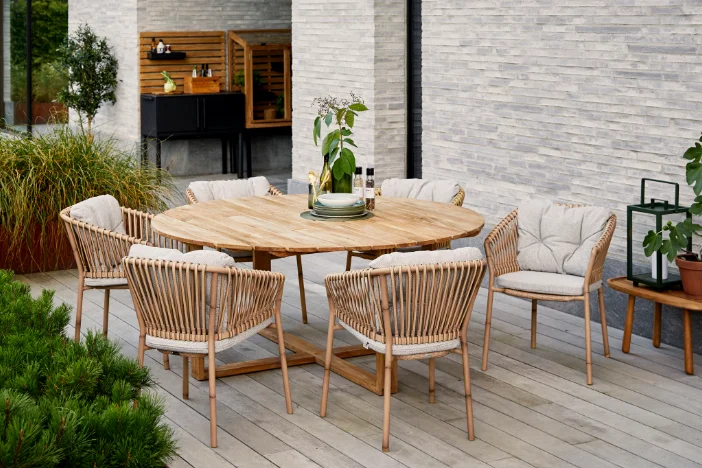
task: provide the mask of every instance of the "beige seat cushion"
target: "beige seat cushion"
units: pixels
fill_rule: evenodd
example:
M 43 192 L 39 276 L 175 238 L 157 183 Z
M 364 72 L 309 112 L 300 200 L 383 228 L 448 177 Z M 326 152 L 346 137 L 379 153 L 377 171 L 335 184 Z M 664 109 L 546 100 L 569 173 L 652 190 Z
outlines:
M 190 183 L 189 188 L 195 196 L 198 202 L 202 202 L 214 200 L 227 199 L 250 196 L 264 196 L 269 194 L 270 184 L 266 178 L 262 176 L 247 179 L 218 181 L 198 181 Z
M 384 180 L 381 187 L 382 195 L 431 201 L 443 203 L 450 203 L 460 190 L 460 186 L 457 182 L 444 180 L 404 179 L 392 178 Z
M 583 294 L 584 290 L 584 278 L 579 276 L 564 274 L 530 271 L 520 271 L 506 274 L 496 277 L 496 287 L 528 292 L 545 294 L 569 296 L 579 296 Z M 590 286 L 590 292 L 598 289 L 601 285 L 601 280 Z
M 370 262 L 369 267 L 374 269 L 385 268 L 408 265 L 423 265 L 483 260 L 483 255 L 477 248 L 471 247 L 458 248 L 460 249 L 446 250 L 405 252 L 395 252 L 383 255 Z
M 208 354 L 208 341 L 203 341 L 197 342 L 193 341 L 168 339 L 146 335 L 146 345 L 154 349 L 161 351 L 168 351 L 181 353 Z M 273 316 L 257 325 L 231 338 L 215 341 L 215 353 L 219 353 L 228 349 L 251 337 L 270 325 L 274 321 Z
M 122 234 L 126 234 L 123 222 L 122 212 L 118 202 L 112 195 L 101 195 L 83 201 L 71 207 L 70 212 L 70 217 L 76 220 L 99 227 L 100 228 Z
M 393 356 L 402 356 L 422 354 L 429 354 L 437 352 L 447 351 L 456 348 L 460 348 L 460 339 L 453 339 L 455 340 L 442 341 L 424 344 L 400 345 L 394 344 L 391 351 Z M 344 322 L 340 320 L 339 324 L 348 331 L 363 344 L 364 348 L 373 350 L 378 353 L 385 354 L 386 346 L 384 343 L 370 339 Z
M 517 260 L 521 270 L 555 273 L 562 273 L 579 276 L 585 276 L 592 249 L 602 236 L 611 213 L 608 209 L 591 206 L 570 208 L 543 200 L 530 200 L 521 204 L 518 209 L 518 253 Z
M 126 278 L 85 278 L 84 282 L 85 286 L 93 287 L 96 288 L 105 287 L 126 286 L 128 283 Z

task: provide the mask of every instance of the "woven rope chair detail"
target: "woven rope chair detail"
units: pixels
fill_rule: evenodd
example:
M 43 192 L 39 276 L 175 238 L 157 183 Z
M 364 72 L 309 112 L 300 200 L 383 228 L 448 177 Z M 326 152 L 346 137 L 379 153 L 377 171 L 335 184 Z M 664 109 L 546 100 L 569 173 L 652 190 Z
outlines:
M 363 251 L 350 251 L 347 253 L 346 268 L 346 272 L 351 270 L 352 259 L 355 257 L 369 260 L 373 260 L 384 254 L 395 252 L 395 249 L 383 249 L 385 250 Z M 465 192 L 463 188 L 459 186 L 459 192 L 451 199 L 451 204 L 457 206 L 462 206 L 465 198 Z M 431 246 L 430 250 L 446 249 L 450 248 L 450 242 L 443 242 Z M 375 194 L 377 197 L 382 196 L 382 189 L 379 187 L 375 189 Z
M 306 299 L 304 285 L 304 279 L 302 262 L 300 254 L 294 254 L 296 258 L 300 296 L 302 320 L 304 324 L 308 324 L 306 305 Z M 196 204 L 198 201 L 195 195 L 189 187 L 186 191 L 186 198 L 189 204 Z M 241 255 L 234 257 L 236 262 L 253 262 L 253 255 Z M 280 196 L 285 194 L 278 189 L 271 185 L 268 194 L 272 196 Z M 281 252 L 274 252 L 271 254 L 277 258 L 285 258 L 291 255 Z
M 603 234 L 591 251 L 583 285 L 583 293 L 579 295 L 565 295 L 547 294 L 496 287 L 495 279 L 499 276 L 509 273 L 521 271 L 517 259 L 518 233 L 517 220 L 518 210 L 513 210 L 489 233 L 484 242 L 484 246 L 489 269 L 488 292 L 482 363 L 482 370 L 487 371 L 493 300 L 494 293 L 498 292 L 531 300 L 531 347 L 536 349 L 537 301 L 541 300 L 562 302 L 579 301 L 584 302 L 587 384 L 592 385 L 591 330 L 591 317 L 590 294 L 594 285 L 602 281 L 604 265 L 616 226 L 616 216 L 612 214 L 606 224 Z M 605 357 L 610 357 L 604 298 L 604 285 L 600 284 L 597 288 Z M 570 208 L 584 206 L 575 204 L 567 204 Z
M 474 431 L 467 337 L 467 330 L 476 296 L 486 269 L 486 261 L 478 261 L 360 270 L 328 275 L 325 279 L 330 311 L 320 416 L 326 417 L 333 345 L 334 331 L 343 328 L 362 341 L 366 347 L 385 355 L 384 394 L 383 451 L 389 450 L 390 399 L 393 359 L 415 360 L 429 358 L 429 402 L 435 402 L 434 378 L 435 358 L 454 352 L 462 355 L 468 436 L 470 440 L 474 440 Z
M 281 273 L 209 266 L 189 263 L 127 257 L 122 260 L 134 302 L 140 329 L 138 353 L 139 366 L 143 366 L 145 351 L 149 349 L 180 355 L 183 360 L 183 398 L 188 400 L 189 370 L 189 358 L 207 356 L 209 369 L 210 427 L 211 447 L 217 447 L 215 353 L 235 346 L 264 328 L 273 327 L 277 332 L 287 414 L 293 413 L 288 376 L 286 355 L 280 310 L 285 278 Z

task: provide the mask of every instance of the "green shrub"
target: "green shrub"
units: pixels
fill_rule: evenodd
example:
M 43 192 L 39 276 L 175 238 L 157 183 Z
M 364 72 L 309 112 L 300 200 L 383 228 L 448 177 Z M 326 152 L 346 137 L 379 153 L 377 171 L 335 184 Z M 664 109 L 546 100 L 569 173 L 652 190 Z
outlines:
M 120 355 L 118 346 L 99 335 L 89 334 L 84 343 L 76 343 L 63 333 L 71 315 L 68 306 L 53 307 L 53 292 L 45 291 L 36 299 L 32 298 L 26 285 L 13 281 L 12 272 L 0 270 L 0 398 L 0 467 L 133 467 L 162 468 L 176 450 L 172 430 L 160 420 L 164 413 L 164 405 L 157 397 L 140 392 L 152 384 L 148 369 L 138 367 L 137 362 Z
M 67 73 L 57 62 L 48 62 L 40 65 L 37 69 L 33 71 L 33 102 L 39 102 L 44 103 L 56 101 L 59 93 L 67 84 Z M 11 88 L 11 100 L 19 103 L 26 102 L 26 68 L 24 64 L 21 65 L 12 65 L 10 82 Z
M 11 257 L 23 242 L 36 248 L 59 249 L 57 245 L 48 241 L 47 226 L 59 220 L 59 212 L 64 208 L 94 196 L 106 194 L 112 194 L 122 206 L 148 211 L 163 211 L 167 206 L 166 201 L 172 194 L 172 180 L 169 174 L 150 165 L 141 168 L 138 151 L 122 150 L 114 139 L 96 139 L 91 141 L 88 136 L 67 126 L 59 126 L 50 132 L 30 138 L 21 136 L 0 138 L 0 229 L 9 240 L 9 247 L 2 253 Z M 41 227 L 42 235 L 39 239 L 33 237 L 37 227 Z

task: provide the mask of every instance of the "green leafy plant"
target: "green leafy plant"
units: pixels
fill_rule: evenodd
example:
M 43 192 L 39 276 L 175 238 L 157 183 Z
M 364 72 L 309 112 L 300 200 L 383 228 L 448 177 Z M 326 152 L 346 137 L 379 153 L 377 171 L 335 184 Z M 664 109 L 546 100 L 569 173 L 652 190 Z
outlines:
M 81 129 L 83 131 L 83 118 L 88 122 L 85 130 L 90 139 L 93 139 L 92 124 L 99 109 L 103 103 L 116 103 L 116 95 L 118 62 L 105 38 L 99 38 L 88 25 L 80 25 L 74 35 L 69 37 L 65 45 L 59 51 L 60 63 L 68 72 L 68 81 L 66 87 L 58 94 L 58 100 L 77 112 Z
M 698 254 L 686 251 L 689 239 L 702 231 L 702 225 L 697 224 L 687 217 L 685 220 L 674 224 L 671 220 L 664 225 L 661 231 L 650 230 L 643 241 L 646 256 L 650 256 L 659 251 L 667 257 L 669 261 L 673 261 L 680 251 L 685 250 L 687 254 L 686 259 L 702 261 L 702 251 Z M 688 161 L 686 165 L 686 183 L 693 188 L 695 196 L 694 202 L 689 209 L 690 213 L 696 216 L 702 215 L 702 151 L 702 137 L 693 146 L 687 149 L 683 156 Z M 668 232 L 668 238 L 664 240 L 664 232 Z
M 90 140 L 87 135 L 68 126 L 58 126 L 49 132 L 37 134 L 33 139 L 18 135 L 0 138 L 0 239 L 4 240 L 2 259 L 9 262 L 23 244 L 36 250 L 43 249 L 47 252 L 58 251 L 67 240 L 61 228 L 62 237 L 52 241 L 49 226 L 58 224 L 60 210 L 93 196 L 108 194 L 115 196 L 121 205 L 142 210 L 161 211 L 167 208 L 167 201 L 173 192 L 172 179 L 167 171 L 162 171 L 151 165 L 141 166 L 138 152 L 121 149 L 117 141 L 110 139 Z M 38 238 L 33 237 L 38 229 L 42 235 Z
M 357 147 L 354 140 L 350 138 L 353 134 L 351 130 L 354 126 L 355 118 L 359 113 L 369 110 L 361 98 L 352 93 L 349 99 L 341 99 L 330 96 L 314 99 L 313 105 L 317 105 L 317 116 L 314 121 L 313 136 L 315 147 L 321 137 L 322 121 L 328 127 L 334 125 L 336 128 L 328 133 L 324 138 L 322 142 L 321 152 L 323 156 L 329 156 L 329 162 L 333 176 L 337 180 L 342 179 L 345 175 L 354 174 L 356 165 L 355 156 L 350 147 Z
M 275 105 L 276 107 L 276 113 L 279 118 L 280 118 L 284 117 L 285 109 L 285 99 L 284 94 L 281 94 L 277 96 Z
M 65 42 L 68 36 L 68 0 L 32 0 L 32 62 L 35 72 L 42 64 L 54 62 L 56 56 L 57 47 Z M 8 2 L 10 7 L 9 25 L 10 33 L 10 61 L 12 65 L 19 65 L 26 69 L 26 0 L 13 0 Z
M 96 334 L 89 333 L 85 341 L 78 344 L 64 334 L 70 318 L 70 308 L 65 304 L 53 307 L 54 291 L 44 291 L 34 300 L 28 286 L 13 280 L 12 272 L 0 270 L 0 321 L 2 328 L 0 335 L 0 466 L 8 468 L 31 467 L 134 467 L 161 468 L 175 453 L 176 446 L 173 432 L 163 421 L 165 410 L 163 401 L 144 391 L 153 384 L 148 369 L 139 367 L 136 361 L 122 356 L 117 345 Z
M 243 69 L 240 69 L 235 75 L 232 80 L 232 84 L 241 88 L 244 89 L 245 85 L 245 74 Z M 259 87 L 265 84 L 265 81 L 261 75 L 258 71 L 254 70 L 252 75 L 253 75 L 253 87 Z

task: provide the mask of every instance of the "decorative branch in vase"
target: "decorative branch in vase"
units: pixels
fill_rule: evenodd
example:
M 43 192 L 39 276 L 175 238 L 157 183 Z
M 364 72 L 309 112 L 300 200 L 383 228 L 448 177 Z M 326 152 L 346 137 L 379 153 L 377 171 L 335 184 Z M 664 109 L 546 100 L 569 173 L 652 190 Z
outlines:
M 313 137 L 316 147 L 321 136 L 322 122 L 328 128 L 334 126 L 333 130 L 329 131 L 322 141 L 321 152 L 326 161 L 319 180 L 322 191 L 327 187 L 333 192 L 351 193 L 353 177 L 356 166 L 355 156 L 351 148 L 358 148 L 351 136 L 357 113 L 368 110 L 362 98 L 350 92 L 350 98 L 338 98 L 330 96 L 314 99 L 312 104 L 317 106 L 317 116 L 314 122 Z
M 646 256 L 650 256 L 659 250 L 671 263 L 674 259 L 680 270 L 684 289 L 689 294 L 702 299 L 702 251 L 696 252 L 687 250 L 689 239 L 702 233 L 702 226 L 693 222 L 689 217 L 684 220 L 675 224 L 671 220 L 663 226 L 662 230 L 658 232 L 650 230 L 643 241 Z M 687 149 L 683 156 L 688 161 L 686 165 L 686 183 L 693 188 L 695 196 L 694 203 L 690 206 L 688 211 L 694 216 L 702 216 L 702 151 L 702 137 L 693 146 Z M 664 232 L 668 232 L 667 239 L 664 239 Z

